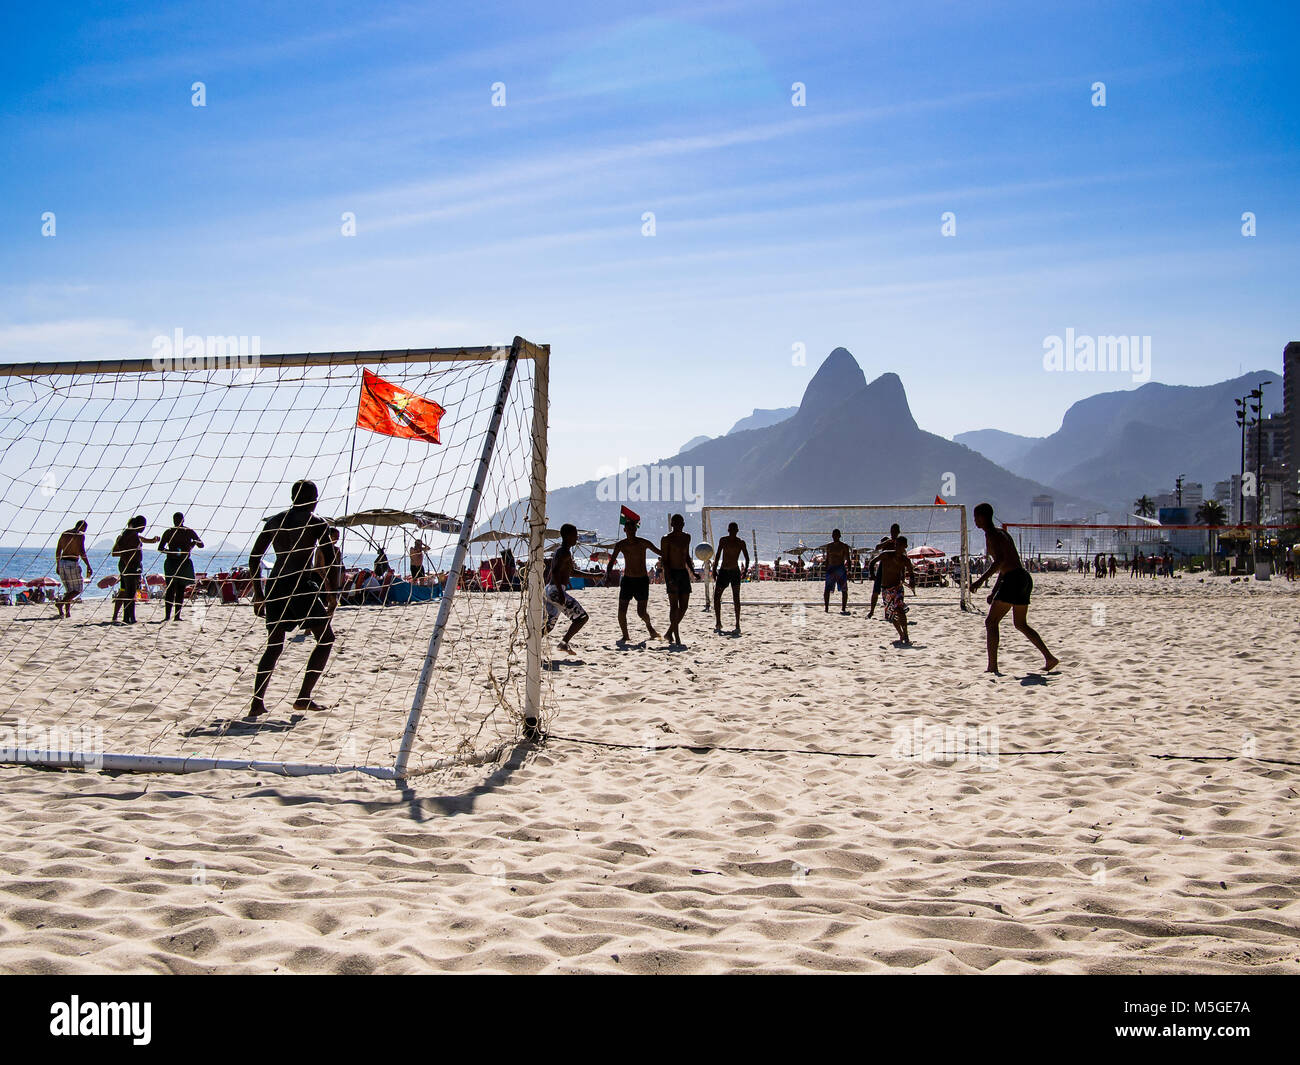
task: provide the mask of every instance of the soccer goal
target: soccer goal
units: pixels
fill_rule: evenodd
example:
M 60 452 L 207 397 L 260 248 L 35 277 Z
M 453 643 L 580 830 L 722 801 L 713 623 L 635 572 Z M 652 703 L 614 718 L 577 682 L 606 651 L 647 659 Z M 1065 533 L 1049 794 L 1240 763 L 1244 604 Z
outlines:
M 917 603 L 946 603 L 970 609 L 968 532 L 966 506 L 956 504 L 937 505 L 770 505 L 704 506 L 701 511 L 702 539 L 714 547 L 733 521 L 751 556 L 751 577 L 757 576 L 760 587 L 745 594 L 745 605 L 789 605 L 806 584 L 825 580 L 823 546 L 830 541 L 835 528 L 853 551 L 849 580 L 869 582 L 866 565 L 877 545 L 896 523 L 906 538 L 918 579 Z M 816 584 L 816 599 L 821 599 L 821 583 Z
M 172 358 L 0 366 L 0 762 L 131 771 L 251 770 L 292 775 L 357 772 L 394 781 L 453 766 L 491 762 L 548 727 L 542 565 L 545 529 L 549 347 L 519 339 L 501 346 L 269 355 L 188 354 Z M 319 492 L 312 529 L 340 553 L 310 545 L 283 601 L 255 613 L 251 551 L 268 517 L 290 509 L 297 481 L 312 480 Z M 247 718 L 273 612 L 276 621 L 307 621 L 289 634 L 266 691 L 264 716 Z M 307 705 L 295 705 L 324 616 L 333 630 L 332 650 Z

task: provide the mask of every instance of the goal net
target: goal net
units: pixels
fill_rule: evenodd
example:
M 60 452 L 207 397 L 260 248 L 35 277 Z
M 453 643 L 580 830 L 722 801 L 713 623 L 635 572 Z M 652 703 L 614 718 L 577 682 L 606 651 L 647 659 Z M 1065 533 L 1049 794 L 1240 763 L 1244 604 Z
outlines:
M 703 542 L 715 546 L 733 521 L 738 527 L 737 534 L 746 542 L 751 558 L 751 579 L 759 582 L 758 596 L 745 595 L 746 605 L 787 605 L 807 582 L 822 582 L 825 576 L 824 548 L 837 528 L 853 552 L 849 572 L 850 581 L 868 581 L 867 564 L 880 541 L 890 536 L 891 526 L 898 525 L 917 573 L 918 602 L 950 603 L 969 610 L 969 553 L 966 506 L 965 505 L 857 505 L 839 506 L 805 505 L 704 506 L 701 512 Z
M 548 348 L 519 339 L 500 347 L 33 364 L 0 368 L 0 762 L 129 770 L 187 771 L 240 767 L 294 775 L 354 771 L 395 780 L 453 765 L 490 761 L 545 729 L 542 568 L 527 565 L 544 549 Z M 276 552 L 250 573 L 250 553 L 269 516 L 289 510 L 295 481 L 314 482 L 326 541 L 335 538 L 342 571 L 329 569 L 329 547 L 298 554 L 297 576 L 267 580 Z M 248 718 L 271 620 L 304 623 L 289 631 L 266 688 L 265 715 Z M 299 701 L 309 659 L 324 631 L 323 616 L 334 637 L 308 705 Z M 251 600 L 261 580 L 270 597 L 260 617 Z

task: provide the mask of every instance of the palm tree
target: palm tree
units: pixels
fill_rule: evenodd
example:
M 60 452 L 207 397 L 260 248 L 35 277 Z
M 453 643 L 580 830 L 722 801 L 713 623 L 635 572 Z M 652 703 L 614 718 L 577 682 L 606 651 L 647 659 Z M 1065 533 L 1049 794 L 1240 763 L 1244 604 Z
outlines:
M 1154 502 L 1145 494 L 1134 502 L 1135 513 L 1141 517 L 1154 517 L 1156 509 Z
M 1206 500 L 1197 509 L 1194 519 L 1196 523 L 1210 526 L 1207 535 L 1209 546 L 1209 560 L 1212 573 L 1215 568 L 1215 528 L 1222 526 L 1226 523 L 1228 516 L 1224 507 L 1217 500 Z

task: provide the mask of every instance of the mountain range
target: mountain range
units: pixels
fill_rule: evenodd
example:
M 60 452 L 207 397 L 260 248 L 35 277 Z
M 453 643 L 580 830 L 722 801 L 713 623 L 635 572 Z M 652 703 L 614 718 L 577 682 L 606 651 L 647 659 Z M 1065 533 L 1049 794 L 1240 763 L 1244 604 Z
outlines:
M 1269 371 L 1259 371 L 1207 386 L 1177 386 L 1151 382 L 1133 390 L 1101 393 L 1076 402 L 1066 411 L 1060 429 L 1045 438 L 1024 437 L 991 429 L 959 434 L 953 439 L 978 451 L 1018 475 L 1051 484 L 1061 493 L 1099 501 L 1113 510 L 1125 511 L 1138 496 L 1171 490 L 1177 475 L 1202 484 L 1207 498 L 1212 496 L 1214 483 L 1239 470 L 1241 435 L 1234 417 L 1234 400 L 1266 380 L 1264 411 L 1266 415 L 1281 409 L 1281 377 Z
M 756 408 L 750 415 L 740 419 L 723 435 L 728 435 L 750 429 L 762 428 L 776 424 L 789 418 L 797 412 L 798 406 L 774 409 L 766 409 Z M 680 453 L 684 453 L 701 444 L 715 438 L 702 434 L 691 439 L 682 447 Z

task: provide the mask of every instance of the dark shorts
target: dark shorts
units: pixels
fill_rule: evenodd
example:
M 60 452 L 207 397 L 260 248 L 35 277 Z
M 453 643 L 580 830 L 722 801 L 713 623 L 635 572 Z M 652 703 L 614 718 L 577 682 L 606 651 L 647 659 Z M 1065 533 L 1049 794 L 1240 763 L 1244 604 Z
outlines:
M 733 586 L 739 591 L 741 584 L 741 574 L 739 569 L 731 569 L 723 568 L 716 571 L 715 595 L 720 594 Z
M 278 626 L 287 626 L 290 631 L 300 627 L 307 628 L 316 623 L 324 624 L 330 620 L 329 604 L 318 579 L 314 573 L 303 572 L 278 576 L 272 574 L 265 587 L 265 621 L 268 629 Z
M 1001 575 L 995 584 L 992 595 L 994 601 L 1023 606 L 1029 604 L 1033 585 L 1032 578 L 1028 572 L 1022 568 Z
M 138 570 L 120 572 L 119 598 L 133 601 L 139 589 L 142 573 Z
M 834 589 L 842 591 L 847 591 L 848 576 L 846 566 L 842 564 L 827 569 L 825 580 L 825 587 L 827 591 Z
M 684 568 L 672 568 L 665 571 L 665 585 L 668 593 L 688 597 L 691 593 L 693 580 L 689 571 Z
M 192 560 L 189 556 L 178 558 L 170 556 L 164 560 L 163 571 L 169 585 L 182 590 L 188 585 L 195 582 L 195 572 Z
M 648 603 L 650 582 L 648 577 L 636 577 L 622 576 L 619 587 L 619 602 L 627 602 L 634 599 L 641 604 Z

